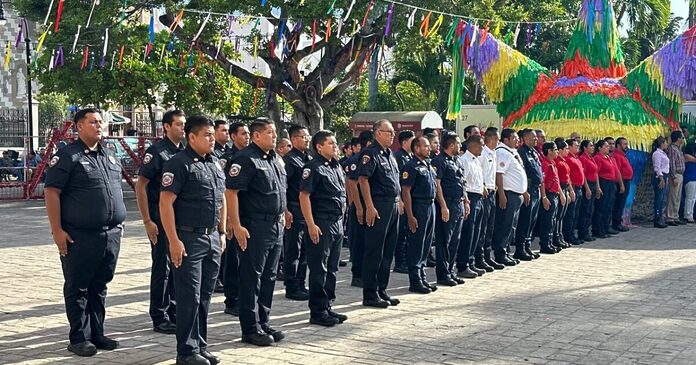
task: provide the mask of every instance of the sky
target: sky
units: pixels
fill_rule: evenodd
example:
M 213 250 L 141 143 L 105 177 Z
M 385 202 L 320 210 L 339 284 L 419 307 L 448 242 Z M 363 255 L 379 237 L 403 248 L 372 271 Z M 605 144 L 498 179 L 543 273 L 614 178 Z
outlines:
M 688 17 L 688 0 L 671 0 L 671 12 L 678 16 L 683 17 L 681 18 L 687 19 Z M 686 29 L 686 25 L 685 24 L 684 29 Z

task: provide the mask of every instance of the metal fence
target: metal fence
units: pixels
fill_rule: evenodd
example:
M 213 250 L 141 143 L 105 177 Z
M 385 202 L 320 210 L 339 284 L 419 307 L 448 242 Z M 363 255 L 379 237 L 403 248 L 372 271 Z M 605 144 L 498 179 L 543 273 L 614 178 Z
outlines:
M 19 147 L 24 145 L 23 137 L 26 136 L 28 128 L 28 113 L 26 109 L 0 109 L 0 147 Z

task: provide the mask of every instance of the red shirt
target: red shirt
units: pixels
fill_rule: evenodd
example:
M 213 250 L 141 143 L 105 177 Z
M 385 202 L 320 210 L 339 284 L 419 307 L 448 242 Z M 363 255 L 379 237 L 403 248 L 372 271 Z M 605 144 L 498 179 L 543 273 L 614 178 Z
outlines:
M 542 162 L 543 181 L 546 192 L 560 193 L 559 177 L 555 162 L 546 158 L 542 158 L 541 164 Z
M 616 148 L 612 154 L 612 156 L 618 166 L 621 176 L 622 180 L 631 180 L 633 177 L 633 173 L 634 173 L 633 169 L 625 155 L 624 152 Z
M 596 163 L 593 158 L 585 153 L 580 155 L 579 159 L 582 164 L 584 170 L 584 174 L 586 177 L 588 182 L 596 183 L 598 179 L 598 167 Z
M 560 183 L 564 184 L 568 184 L 570 179 L 570 168 L 565 158 L 562 158 L 559 154 L 555 160 L 555 162 L 558 172 Z
M 595 153 L 594 159 L 597 165 L 598 169 L 598 174 L 600 178 L 607 180 L 615 181 L 617 176 L 615 175 L 618 170 L 617 166 L 615 164 L 609 156 L 602 155 L 601 153 Z
M 572 154 L 569 154 L 566 161 L 570 167 L 570 179 L 573 186 L 578 187 L 583 185 L 585 180 L 585 175 L 583 170 L 583 166 L 581 162 L 578 157 Z

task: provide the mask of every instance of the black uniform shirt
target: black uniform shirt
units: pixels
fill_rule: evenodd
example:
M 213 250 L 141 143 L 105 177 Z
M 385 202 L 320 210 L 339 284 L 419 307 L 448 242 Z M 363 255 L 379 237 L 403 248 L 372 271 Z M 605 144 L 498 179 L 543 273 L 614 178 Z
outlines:
M 221 144 L 216 141 L 215 144 L 213 153 L 216 158 L 220 159 L 225 153 L 229 148 L 225 143 L 225 145 Z
M 260 149 L 256 144 L 252 143 L 246 148 L 236 153 L 228 163 L 230 167 L 227 171 L 226 182 L 226 188 L 239 190 L 239 210 L 241 218 L 246 214 L 278 215 L 287 209 L 286 194 L 286 174 L 284 169 L 281 165 L 275 151 L 271 150 L 267 153 Z
M 518 148 L 518 152 L 521 157 L 528 181 L 528 188 L 530 189 L 539 187 L 543 180 L 542 169 L 541 163 L 539 158 L 538 153 L 535 148 L 530 148 L 526 145 L 522 145 L 522 146 Z
M 176 194 L 177 198 L 174 203 L 175 221 L 177 226 L 186 226 L 198 228 L 210 228 L 217 227 L 221 219 L 220 214 L 224 193 L 224 174 L 218 162 L 217 158 L 209 154 L 204 157 L 200 156 L 188 145 L 182 152 L 177 154 L 164 163 L 161 186 L 161 191 L 170 191 Z
M 400 171 L 402 171 L 405 164 L 413 158 L 413 156 L 402 148 L 398 149 L 395 153 L 394 151 L 394 156 L 397 162 L 399 172 Z
M 61 221 L 62 226 L 75 228 L 96 230 L 116 226 L 124 222 L 126 215 L 126 210 L 123 197 L 121 172 L 122 168 L 119 160 L 111 150 L 98 143 L 96 151 L 91 151 L 82 140 L 78 140 L 62 148 L 51 158 L 45 180 L 45 186 L 60 189 Z
M 306 162 L 312 159 L 306 152 L 302 152 L 295 148 L 292 148 L 283 158 L 288 185 L 287 188 L 287 203 L 299 205 L 299 195 L 301 180 L 302 180 L 301 175 Z
M 345 177 L 338 161 L 334 159 L 330 161 L 326 160 L 323 156 L 319 156 L 308 162 L 302 172 L 302 178 L 300 190 L 311 194 L 310 198 L 312 205 L 312 211 L 313 215 L 329 215 L 338 217 L 342 216 L 345 209 L 346 194 L 345 183 Z
M 381 200 L 398 198 L 400 193 L 399 174 L 398 167 L 390 149 L 383 149 L 378 143 L 374 143 L 361 152 L 359 172 L 359 176 L 365 176 L 369 178 L 371 194 L 373 200 Z
M 448 200 L 464 198 L 465 181 L 465 177 L 457 156 L 449 156 L 445 153 L 441 153 L 432 158 L 432 165 L 435 169 L 436 173 L 436 178 L 440 180 L 441 187 L 444 198 Z
M 419 199 L 423 200 L 428 199 L 434 199 L 436 194 L 435 176 L 436 174 L 429 161 L 425 160 L 422 161 L 415 158 L 407 162 L 402 170 L 401 185 L 411 187 L 410 195 L 414 199 Z
M 164 163 L 173 157 L 177 153 L 183 149 L 183 145 L 177 147 L 166 135 L 163 139 L 152 145 L 147 149 L 143 159 L 142 164 L 139 170 L 139 174 L 149 180 L 147 187 L 147 193 L 148 201 L 152 206 L 154 203 L 154 208 L 158 209 L 159 196 L 160 192 L 162 170 Z

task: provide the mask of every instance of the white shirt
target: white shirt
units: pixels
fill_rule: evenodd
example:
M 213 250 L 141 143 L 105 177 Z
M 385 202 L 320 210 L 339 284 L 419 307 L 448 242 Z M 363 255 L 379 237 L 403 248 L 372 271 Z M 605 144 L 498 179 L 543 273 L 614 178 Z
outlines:
M 521 158 L 516 150 L 510 148 L 503 143 L 499 143 L 496 149 L 496 158 L 497 162 L 496 169 L 496 173 L 503 174 L 503 189 L 522 194 L 527 191 L 527 177 Z
M 496 162 L 496 155 L 495 151 L 490 149 L 488 146 L 484 145 L 483 150 L 481 154 L 478 159 L 482 168 L 484 186 L 488 189 L 495 190 Z
M 472 193 L 483 194 L 484 185 L 483 180 L 483 171 L 480 162 L 477 157 L 467 150 L 463 155 L 459 157 L 460 163 L 461 164 L 466 181 L 466 191 Z

